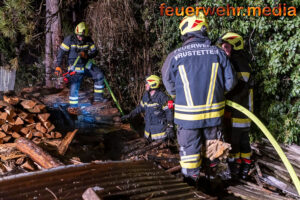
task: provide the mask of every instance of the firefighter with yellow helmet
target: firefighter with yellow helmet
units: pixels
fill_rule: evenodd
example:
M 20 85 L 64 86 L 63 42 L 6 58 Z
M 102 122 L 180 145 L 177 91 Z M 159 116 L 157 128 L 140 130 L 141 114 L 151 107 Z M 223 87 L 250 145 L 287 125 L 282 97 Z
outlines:
M 249 63 L 249 59 L 244 50 L 244 42 L 242 36 L 236 33 L 232 32 L 227 32 L 220 37 L 218 41 L 219 44 L 224 50 L 228 56 L 237 74 L 238 79 L 238 83 L 233 90 L 226 94 L 226 98 L 235 102 L 247 108 L 253 113 L 253 82 L 251 78 L 251 67 Z M 246 116 L 237 110 L 226 107 L 225 116 L 226 120 L 229 121 L 227 129 L 228 129 L 228 137 L 232 147 L 231 153 L 231 157 L 229 161 L 232 176 L 236 178 L 239 176 L 244 179 L 247 178 L 251 163 L 250 157 L 251 155 L 251 149 L 249 140 L 249 135 L 251 120 Z
M 160 77 L 155 75 L 151 75 L 146 78 L 145 90 L 146 90 L 139 105 L 132 111 L 127 115 L 124 116 L 120 119 L 123 121 L 128 119 L 133 118 L 141 112 L 145 113 L 144 119 L 145 121 L 145 128 L 144 135 L 146 139 L 156 140 L 172 138 L 174 137 L 173 126 L 173 114 L 171 106 L 174 104 L 169 102 L 169 97 L 165 93 L 160 90 L 161 81 Z
M 180 163 L 182 168 L 182 172 L 186 179 L 196 183 L 198 179 L 203 156 L 201 150 L 204 141 L 208 142 L 220 138 L 222 134 L 222 123 L 225 105 L 225 98 L 224 93 L 232 90 L 236 83 L 236 76 L 228 58 L 223 50 L 213 45 L 208 37 L 208 22 L 203 13 L 199 13 L 198 16 L 190 16 L 184 17 L 179 26 L 181 32 L 183 43 L 181 47 L 170 53 L 164 63 L 162 70 L 162 74 L 163 82 L 169 94 L 175 98 L 174 121 L 178 126 L 177 131 L 177 137 L 180 148 Z M 208 165 L 213 172 L 219 160 L 209 160 Z
M 104 76 L 102 70 L 97 67 L 94 63 L 92 59 L 96 56 L 98 52 L 96 47 L 92 39 L 88 35 L 88 28 L 85 22 L 80 22 L 75 28 L 74 34 L 67 36 L 61 44 L 58 52 L 55 73 L 58 76 L 62 74 L 61 66 L 63 62 L 64 55 L 67 55 L 68 59 L 68 72 L 73 72 L 70 81 L 71 84 L 70 89 L 69 102 L 70 106 L 67 110 L 73 114 L 77 114 L 78 108 L 79 99 L 78 95 L 80 86 L 84 76 L 92 77 L 94 81 L 94 102 L 102 102 L 106 100 L 103 98 L 104 82 Z

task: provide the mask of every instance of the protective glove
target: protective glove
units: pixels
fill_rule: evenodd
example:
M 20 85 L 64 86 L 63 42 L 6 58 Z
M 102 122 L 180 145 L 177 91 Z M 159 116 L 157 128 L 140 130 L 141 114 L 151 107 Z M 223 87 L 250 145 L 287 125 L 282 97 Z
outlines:
M 125 115 L 121 117 L 121 120 L 122 122 L 127 120 L 132 117 L 131 116 L 130 114 L 126 115 Z
M 57 66 L 55 69 L 55 75 L 58 77 L 62 75 L 62 71 L 61 67 Z
M 79 52 L 79 56 L 84 59 L 88 59 L 88 53 L 84 51 L 80 51 L 82 52 Z
M 175 137 L 174 128 L 173 130 L 173 125 L 168 125 L 167 129 L 166 130 L 167 138 L 170 139 L 174 139 Z

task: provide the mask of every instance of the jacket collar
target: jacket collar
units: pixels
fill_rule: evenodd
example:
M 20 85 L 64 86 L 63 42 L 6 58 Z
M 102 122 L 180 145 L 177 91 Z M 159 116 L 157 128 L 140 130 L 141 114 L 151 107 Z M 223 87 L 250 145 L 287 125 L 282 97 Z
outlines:
M 203 43 L 209 45 L 211 45 L 211 41 L 210 40 L 207 36 L 200 32 L 196 31 L 197 32 L 191 32 L 184 36 L 187 38 L 184 42 L 183 45 L 184 46 L 188 44 L 196 42 L 199 43 Z

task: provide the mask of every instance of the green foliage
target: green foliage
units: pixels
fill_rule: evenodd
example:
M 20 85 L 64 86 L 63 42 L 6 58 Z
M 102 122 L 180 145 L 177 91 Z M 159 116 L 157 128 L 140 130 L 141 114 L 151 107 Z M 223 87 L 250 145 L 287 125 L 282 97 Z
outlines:
M 277 139 L 283 142 L 290 143 L 294 142 L 299 144 L 300 130 L 300 50 L 299 46 L 300 42 L 300 21 L 299 16 L 295 17 L 280 16 L 282 17 L 268 16 L 219 16 L 216 15 L 208 17 L 210 29 L 209 36 L 215 42 L 219 36 L 227 31 L 234 31 L 240 33 L 244 38 L 246 48 L 249 52 L 252 58 L 253 75 L 255 79 L 255 113 L 267 126 Z M 159 5 L 166 2 L 166 6 L 195 6 L 197 1 L 185 0 L 172 0 L 168 1 L 155 1 L 157 10 L 154 15 L 146 16 L 154 22 L 151 31 L 154 36 L 153 45 L 151 51 L 153 57 L 159 57 L 158 65 L 161 66 L 167 54 L 177 47 L 181 45 L 180 34 L 178 28 L 179 23 L 182 17 L 174 16 L 159 16 Z M 286 7 L 292 6 L 299 7 L 300 1 L 287 1 L 289 2 L 271 0 L 259 1 L 246 0 L 242 1 L 238 0 L 222 0 L 224 1 L 200 0 L 197 5 L 205 7 L 214 6 L 225 6 L 228 4 L 235 7 L 242 6 L 246 7 L 251 6 L 258 6 L 262 7 L 267 6 L 273 7 L 278 5 L 278 3 L 286 3 Z M 255 137 L 262 134 L 257 128 L 253 128 L 253 132 Z M 148 14 L 146 8 L 144 13 Z
M 35 29 L 35 25 L 32 19 L 34 16 L 33 10 L 31 4 L 31 0 L 5 0 L 3 5 L 0 9 L 0 32 L 3 36 L 8 38 L 16 42 L 18 33 L 25 37 L 25 43 L 29 43 L 31 41 L 32 37 L 32 33 Z

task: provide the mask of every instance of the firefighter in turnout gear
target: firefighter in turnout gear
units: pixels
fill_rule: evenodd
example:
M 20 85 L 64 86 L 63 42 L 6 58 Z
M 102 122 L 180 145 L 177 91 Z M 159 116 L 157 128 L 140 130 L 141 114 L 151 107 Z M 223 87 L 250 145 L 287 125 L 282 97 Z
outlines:
M 146 77 L 146 83 L 145 87 L 146 91 L 143 95 L 142 99 L 139 105 L 129 114 L 122 117 L 122 121 L 134 117 L 143 111 L 145 114 L 144 118 L 145 122 L 145 129 L 144 134 L 145 138 L 154 140 L 165 139 L 170 139 L 174 137 L 173 124 L 173 113 L 171 108 L 169 108 L 168 103 L 170 104 L 168 96 L 163 92 L 159 89 L 161 80 L 158 76 L 154 75 Z
M 218 42 L 222 47 L 228 56 L 237 74 L 238 79 L 238 83 L 233 90 L 226 94 L 226 98 L 233 101 L 249 109 L 249 111 L 253 112 L 253 82 L 251 78 L 251 67 L 249 63 L 248 58 L 244 51 L 244 44 L 243 39 L 240 35 L 233 32 L 227 32 L 219 38 Z M 249 135 L 251 120 L 246 116 L 239 111 L 226 106 L 226 112 L 225 116 L 229 122 L 228 137 L 232 147 L 231 153 L 231 157 L 229 161 L 231 168 L 231 174 L 235 177 L 240 175 L 243 179 L 247 178 L 250 167 L 251 162 L 250 158 L 251 154 L 251 149 L 249 139 Z
M 163 66 L 162 71 L 163 82 L 169 94 L 175 98 L 175 109 L 174 118 L 175 122 L 178 126 L 177 138 L 180 146 L 180 153 L 182 172 L 187 180 L 197 181 L 200 172 L 200 168 L 202 161 L 201 149 L 205 141 L 214 140 L 218 139 L 222 134 L 221 128 L 225 105 L 225 99 L 224 95 L 225 91 L 229 91 L 236 85 L 236 75 L 224 51 L 215 46 L 212 46 L 210 40 L 207 35 L 208 29 L 208 23 L 203 13 L 199 13 L 199 15 L 186 17 L 182 20 L 179 26 L 182 35 L 183 45 L 169 54 Z M 212 170 L 216 166 L 217 160 L 213 160 L 208 163 Z
M 63 57 L 67 54 L 68 58 L 68 72 L 77 72 L 70 77 L 70 84 L 71 82 L 69 100 L 71 111 L 73 107 L 73 110 L 78 110 L 78 105 L 79 99 L 78 95 L 80 86 L 84 76 L 92 77 L 94 81 L 94 102 L 102 102 L 106 100 L 103 98 L 104 82 L 104 76 L 102 70 L 98 68 L 95 64 L 92 59 L 96 56 L 98 52 L 96 47 L 92 39 L 88 35 L 88 29 L 87 25 L 83 21 L 76 26 L 74 34 L 66 37 L 60 47 L 57 57 L 56 70 L 55 74 L 60 75 L 62 72 L 61 66 L 63 61 Z

